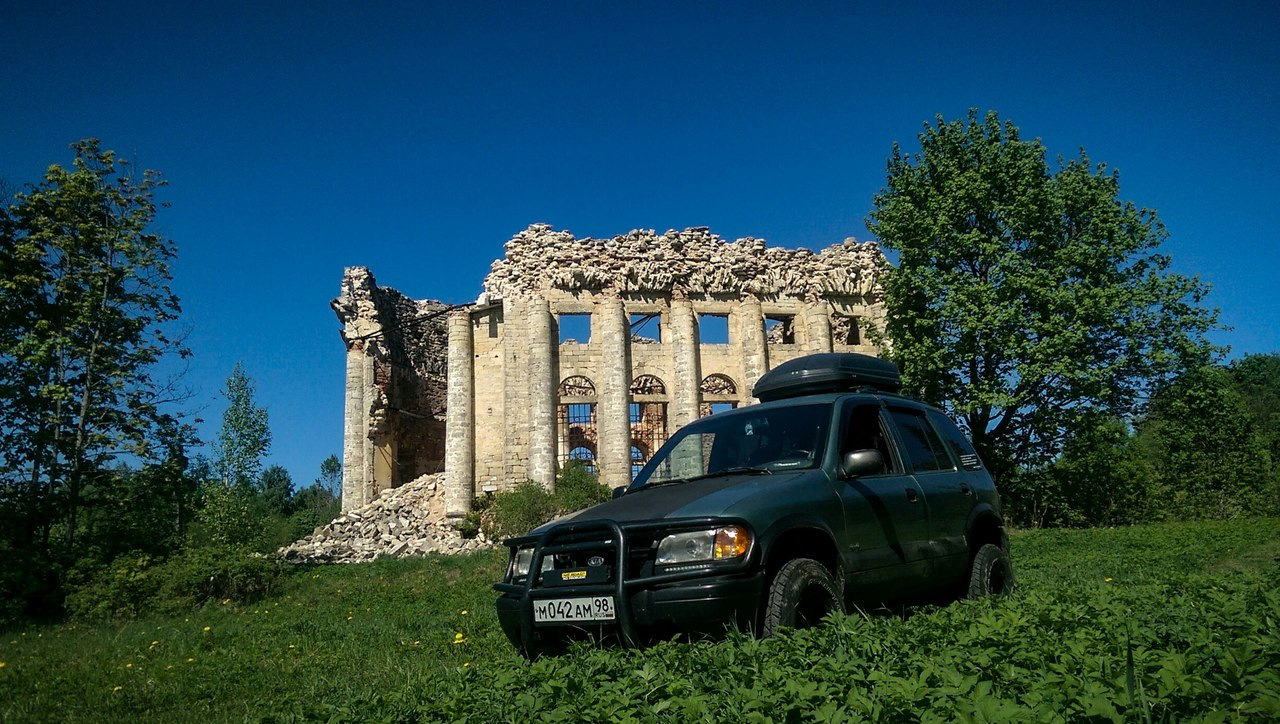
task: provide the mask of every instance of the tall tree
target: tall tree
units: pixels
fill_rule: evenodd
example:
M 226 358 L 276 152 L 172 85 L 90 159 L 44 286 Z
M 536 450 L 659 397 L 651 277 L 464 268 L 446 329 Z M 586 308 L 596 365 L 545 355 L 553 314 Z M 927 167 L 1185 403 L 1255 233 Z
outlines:
M 1124 417 L 1155 388 L 1180 373 L 1209 361 L 1215 353 L 1204 335 L 1217 324 L 1217 312 L 1201 306 L 1208 288 L 1197 280 L 1169 272 L 1169 258 L 1157 251 L 1167 234 L 1155 213 L 1119 199 L 1119 176 L 1083 153 L 1051 170 L 1041 141 L 1023 141 L 1016 127 L 992 112 L 982 118 L 973 110 L 965 121 L 926 123 L 919 152 L 909 155 L 895 144 L 888 162 L 887 186 L 876 195 L 867 226 L 899 260 L 885 275 L 886 331 L 908 388 L 960 416 L 998 478 L 1022 466 L 1043 464 L 1056 456 L 1069 433 L 1097 416 Z
M 327 491 L 332 498 L 340 500 L 342 492 L 342 462 L 336 454 L 331 454 L 320 465 L 321 475 L 315 479 L 315 486 Z
M 1236 389 L 1228 368 L 1208 366 L 1192 371 L 1158 393 L 1152 401 L 1150 416 L 1141 422 L 1139 430 L 1157 473 L 1153 495 L 1165 516 L 1173 519 L 1227 518 L 1242 514 L 1273 514 L 1280 510 L 1280 482 L 1273 467 L 1267 440 L 1240 392 Z
M 175 387 L 152 376 L 165 354 L 189 355 L 184 346 L 165 332 L 179 312 L 178 300 L 169 287 L 174 243 L 148 230 L 156 214 L 155 190 L 164 184 L 157 171 L 136 172 L 93 138 L 71 145 L 75 155 L 71 168 L 51 164 L 41 182 L 13 195 L 13 202 L 0 213 L 0 407 L 0 499 L 15 524 L 7 530 L 13 546 L 44 545 L 54 524 L 60 524 L 66 546 L 74 546 L 84 491 L 123 453 L 144 461 L 161 459 L 171 453 L 164 434 L 182 426 L 164 403 L 175 401 Z
M 267 410 L 254 402 L 255 385 L 245 372 L 241 363 L 237 362 L 226 382 L 223 394 L 229 404 L 223 413 L 220 433 L 215 448 L 215 469 L 222 483 L 227 487 L 236 486 L 247 489 L 255 489 L 259 483 L 263 460 L 270 448 L 271 440 Z

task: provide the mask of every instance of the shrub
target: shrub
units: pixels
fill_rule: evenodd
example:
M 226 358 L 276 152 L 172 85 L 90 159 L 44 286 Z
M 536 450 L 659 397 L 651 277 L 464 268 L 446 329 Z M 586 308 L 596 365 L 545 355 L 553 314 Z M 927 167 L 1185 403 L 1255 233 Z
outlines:
M 554 517 L 557 511 L 555 499 L 552 494 L 532 480 L 527 480 L 508 490 L 495 494 L 481 517 L 481 529 L 488 538 L 496 540 L 523 534 Z
M 192 608 L 208 601 L 229 599 L 236 602 L 256 601 L 266 595 L 273 589 L 281 574 L 281 564 L 271 557 L 263 555 L 245 546 L 212 546 L 187 550 L 167 562 L 160 573 L 162 581 L 160 605 L 167 609 Z
M 609 500 L 611 496 L 611 490 L 606 486 L 599 483 L 596 475 L 590 472 L 581 460 L 571 460 L 562 468 L 557 476 L 554 493 L 557 510 L 562 514 L 576 511 Z
M 490 498 L 477 501 L 478 523 L 480 529 L 489 539 L 496 540 L 523 534 L 557 516 L 583 509 L 610 499 L 611 492 L 609 488 L 599 483 L 596 477 L 579 461 L 571 461 L 558 473 L 554 494 L 531 480 L 526 480 L 509 490 L 498 493 Z
M 104 567 L 79 573 L 84 583 L 73 583 L 65 604 L 68 612 L 75 618 L 89 620 L 132 619 L 144 613 L 189 610 L 211 600 L 230 600 L 242 603 L 258 600 L 273 589 L 281 573 L 280 564 L 244 546 L 210 546 L 188 549 L 164 562 L 137 552 L 120 556 Z
M 153 606 L 160 588 L 160 581 L 156 574 L 156 560 L 138 551 L 119 556 L 106 565 L 96 569 L 79 568 L 72 574 L 71 589 L 65 600 L 66 610 L 75 618 L 91 620 L 105 620 L 136 617 Z M 83 583 L 77 584 L 77 579 L 83 579 Z

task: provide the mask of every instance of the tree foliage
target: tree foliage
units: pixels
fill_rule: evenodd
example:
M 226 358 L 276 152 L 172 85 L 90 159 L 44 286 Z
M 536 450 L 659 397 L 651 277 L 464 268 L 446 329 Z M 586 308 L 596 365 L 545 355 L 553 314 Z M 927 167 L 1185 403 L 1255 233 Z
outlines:
M 1222 367 L 1206 367 L 1190 372 L 1156 396 L 1151 405 L 1151 415 L 1139 427 L 1155 470 L 1152 494 L 1159 502 L 1163 516 L 1172 519 L 1227 518 L 1245 514 L 1274 514 L 1280 507 L 1280 488 L 1265 434 L 1234 383 L 1230 370 Z
M 1099 417 L 1123 417 L 1133 412 L 1151 391 L 1180 373 L 1208 362 L 1215 352 L 1204 336 L 1216 326 L 1217 313 L 1201 306 L 1208 288 L 1197 280 L 1169 272 L 1170 259 L 1157 250 L 1167 234 L 1155 213 L 1119 199 L 1119 176 L 1081 153 L 1051 170 L 1041 141 L 1023 141 L 1017 128 L 993 112 L 982 118 L 973 110 L 965 121 L 926 123 L 919 153 L 907 154 L 895 144 L 888 165 L 887 186 L 876 195 L 867 226 L 886 248 L 898 253 L 898 265 L 885 275 L 886 331 L 908 389 L 957 413 L 999 479 L 1017 469 L 1044 465 L 1058 455 L 1069 434 Z
M 218 441 L 215 446 L 215 469 L 224 485 L 229 487 L 236 486 L 248 489 L 254 488 L 259 484 L 263 459 L 270 450 L 271 440 L 267 410 L 254 402 L 255 385 L 238 361 L 226 382 L 223 394 L 229 403 L 223 414 Z
M 315 486 L 327 491 L 332 498 L 340 500 L 342 493 L 342 462 L 336 454 L 331 454 L 320 465 L 320 476 L 315 479 Z
M 181 308 L 169 285 L 174 243 L 149 230 L 158 208 L 153 195 L 164 183 L 157 171 L 136 171 L 92 138 L 73 144 L 72 166 L 50 165 L 41 181 L 13 194 L 12 201 L 0 209 L 0 400 L 0 548 L 42 570 L 37 576 L 57 578 L 55 560 L 70 560 L 83 551 L 80 536 L 95 531 L 94 544 L 126 532 L 114 529 L 111 508 L 149 509 L 168 528 L 182 525 L 181 479 L 192 431 L 171 408 L 185 396 L 172 380 L 159 377 L 158 365 L 167 355 L 188 356 L 185 346 L 167 332 Z M 121 472 L 121 459 L 143 464 L 141 473 Z M 165 496 L 166 504 L 154 505 L 157 496 Z

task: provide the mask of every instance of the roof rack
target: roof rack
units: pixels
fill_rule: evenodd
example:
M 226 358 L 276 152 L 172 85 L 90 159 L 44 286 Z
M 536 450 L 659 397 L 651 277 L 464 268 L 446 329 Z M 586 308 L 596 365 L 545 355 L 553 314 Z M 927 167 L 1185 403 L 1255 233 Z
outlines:
M 763 402 L 820 393 L 864 391 L 868 388 L 877 391 L 896 393 L 901 389 L 900 372 L 894 363 L 871 356 L 855 353 L 818 353 L 790 360 L 779 365 L 762 376 L 753 388 L 752 394 Z

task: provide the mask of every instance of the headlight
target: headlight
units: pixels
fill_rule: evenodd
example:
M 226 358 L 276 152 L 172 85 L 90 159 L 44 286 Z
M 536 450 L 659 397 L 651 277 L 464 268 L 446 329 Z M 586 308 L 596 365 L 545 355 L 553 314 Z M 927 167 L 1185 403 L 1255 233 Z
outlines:
M 516 552 L 512 565 L 512 578 L 515 579 L 526 577 L 528 575 L 533 556 L 533 548 L 519 548 Z M 554 561 L 552 557 L 548 556 L 543 558 L 541 570 L 546 571 L 554 569 Z
M 512 566 L 512 578 L 523 578 L 528 574 L 532 559 L 533 553 L 533 548 L 521 548 L 516 551 Z
M 711 561 L 727 560 L 740 557 L 746 554 L 750 544 L 750 534 L 744 526 L 729 526 L 714 529 L 672 534 L 662 539 L 658 547 L 656 565 L 667 565 Z

